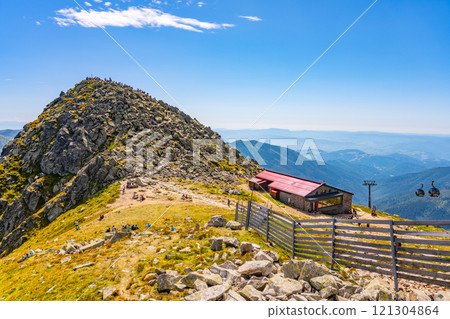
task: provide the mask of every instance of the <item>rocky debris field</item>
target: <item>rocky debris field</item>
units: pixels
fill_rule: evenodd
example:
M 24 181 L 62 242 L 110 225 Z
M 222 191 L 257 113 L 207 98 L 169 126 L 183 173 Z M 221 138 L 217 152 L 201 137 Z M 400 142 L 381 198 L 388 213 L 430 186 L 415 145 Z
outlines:
M 174 294 L 185 291 L 189 294 L 183 300 L 190 301 L 314 301 L 321 300 L 344 301 L 433 301 L 450 301 L 450 292 L 442 290 L 430 293 L 418 287 L 402 290 L 397 293 L 393 290 L 391 281 L 376 274 L 343 268 L 339 272 L 331 270 L 325 266 L 311 260 L 291 260 L 280 264 L 278 253 L 272 250 L 262 250 L 259 245 L 248 242 L 240 242 L 234 237 L 214 237 L 209 240 L 211 250 L 219 252 L 228 246 L 240 256 L 251 254 L 252 259 L 243 263 L 239 256 L 219 264 L 215 263 L 210 267 L 194 271 L 187 267 L 182 275 L 176 271 L 167 269 L 156 269 L 155 273 L 148 274 L 149 284 L 154 285 L 159 293 Z M 204 227 L 231 227 L 233 222 L 228 222 L 221 216 L 214 216 Z

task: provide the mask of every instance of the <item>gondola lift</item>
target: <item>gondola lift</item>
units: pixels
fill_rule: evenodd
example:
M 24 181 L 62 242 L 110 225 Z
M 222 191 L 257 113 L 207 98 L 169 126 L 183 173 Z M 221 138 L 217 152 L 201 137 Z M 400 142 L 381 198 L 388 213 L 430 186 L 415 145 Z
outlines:
M 437 189 L 434 185 L 434 181 L 432 181 L 432 188 L 430 188 L 429 193 L 428 191 L 430 197 L 438 197 L 440 196 L 440 192 L 439 189 Z
M 421 188 L 417 189 L 416 194 L 416 196 L 420 197 L 424 197 L 425 195 L 425 191 L 424 193 L 423 186 L 425 185 L 421 184 Z

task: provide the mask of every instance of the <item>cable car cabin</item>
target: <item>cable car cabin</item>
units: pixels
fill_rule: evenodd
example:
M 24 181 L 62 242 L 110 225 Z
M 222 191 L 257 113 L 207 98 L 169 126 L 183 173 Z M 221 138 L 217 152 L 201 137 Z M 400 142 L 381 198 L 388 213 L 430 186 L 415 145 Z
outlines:
M 430 188 L 429 192 L 429 196 L 432 197 L 438 197 L 440 196 L 440 192 L 439 189 L 437 189 L 434 185 L 434 180 L 432 183 L 432 188 Z
M 423 189 L 423 183 L 421 187 L 422 188 L 417 189 L 416 194 L 416 196 L 420 197 L 424 197 L 425 195 L 425 193 Z

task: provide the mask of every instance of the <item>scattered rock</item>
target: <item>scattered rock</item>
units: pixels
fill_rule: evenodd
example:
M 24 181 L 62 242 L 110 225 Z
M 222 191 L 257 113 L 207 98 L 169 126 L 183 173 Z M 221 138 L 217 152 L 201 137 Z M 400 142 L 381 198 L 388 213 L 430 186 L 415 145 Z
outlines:
M 260 246 L 249 242 L 242 242 L 240 246 L 240 253 L 243 254 L 258 251 L 260 250 Z
M 302 293 L 303 289 L 303 287 L 302 283 L 293 279 L 289 278 L 285 278 L 280 275 L 282 274 L 278 274 L 269 279 L 269 280 L 265 289 L 268 290 L 273 289 L 278 296 L 281 295 L 285 295 L 288 297 L 294 294 Z
M 184 297 L 186 301 L 216 301 L 221 299 L 225 296 L 223 295 L 230 290 L 230 286 L 226 285 L 217 285 L 192 294 L 188 296 Z
M 161 293 L 162 292 L 170 292 L 174 287 L 175 282 L 176 284 L 177 279 L 178 278 L 174 276 L 166 273 L 162 273 L 164 274 L 159 275 L 157 279 L 157 291 Z
M 420 290 L 415 289 L 411 289 L 410 298 L 411 301 L 432 301 L 431 297 L 425 292 Z
M 207 227 L 225 227 L 227 223 L 227 221 L 224 217 L 220 215 L 218 215 L 211 217 L 211 218 L 208 222 L 206 226 Z
M 223 240 L 220 238 L 214 238 L 216 239 L 212 239 L 211 244 L 211 250 L 215 251 L 219 251 L 223 250 Z
M 90 263 L 87 263 L 75 266 L 75 267 L 72 269 L 77 270 L 81 268 L 90 267 L 94 265 L 94 263 L 92 262 L 88 262 Z
M 225 227 L 230 229 L 233 230 L 241 230 L 242 228 L 242 224 L 236 221 L 228 221 L 225 226 Z
M 250 285 L 247 285 L 239 292 L 241 296 L 250 301 L 263 301 L 265 300 L 263 294 L 254 287 Z
M 273 264 L 269 261 L 264 260 L 262 261 L 249 261 L 244 264 L 238 268 L 238 272 L 243 275 L 249 275 L 247 276 L 256 275 L 268 276 L 272 271 Z
M 116 292 L 116 288 L 112 287 L 106 287 L 102 289 L 102 298 L 103 300 L 107 300 L 110 297 Z
M 62 264 L 67 262 L 71 260 L 73 258 L 70 256 L 66 256 L 68 257 L 63 258 L 61 261 Z
M 229 290 L 225 297 L 224 301 L 246 301 L 246 299 L 236 292 L 232 290 Z
M 265 260 L 269 261 L 273 263 L 274 261 L 270 256 L 262 251 L 260 251 L 256 253 L 254 257 L 254 260 Z

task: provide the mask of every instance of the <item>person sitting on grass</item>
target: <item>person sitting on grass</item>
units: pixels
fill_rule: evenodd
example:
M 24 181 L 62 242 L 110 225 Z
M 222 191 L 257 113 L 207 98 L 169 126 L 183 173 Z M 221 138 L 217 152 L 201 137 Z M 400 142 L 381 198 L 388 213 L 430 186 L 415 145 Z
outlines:
M 112 232 L 116 232 L 116 228 L 113 224 L 112 231 Z
M 151 228 L 151 224 L 150 223 L 146 224 L 145 228 L 146 227 L 147 228 Z
M 111 231 L 112 230 L 108 227 L 106 230 L 106 233 L 110 233 Z

